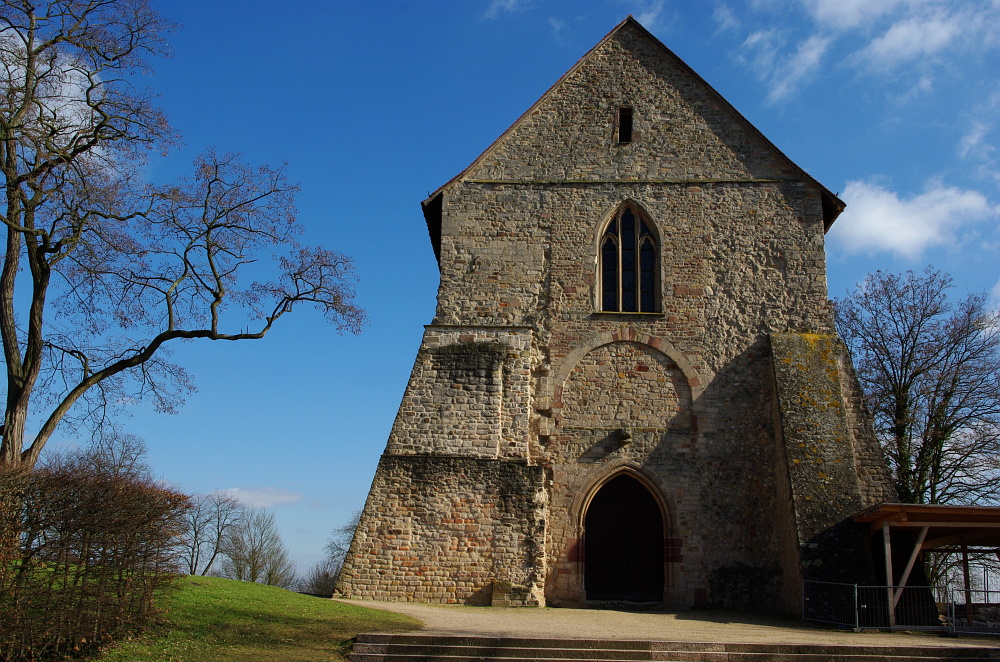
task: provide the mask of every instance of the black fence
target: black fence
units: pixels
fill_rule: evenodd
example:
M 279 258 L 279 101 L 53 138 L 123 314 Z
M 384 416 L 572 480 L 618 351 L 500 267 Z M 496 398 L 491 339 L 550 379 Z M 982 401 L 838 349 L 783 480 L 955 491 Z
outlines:
M 994 590 L 972 589 L 968 590 L 956 589 L 950 592 L 949 610 L 947 616 L 952 630 L 959 632 L 965 632 L 985 634 L 1000 634 L 1000 591 Z
M 803 585 L 802 612 L 803 619 L 833 624 L 858 629 L 871 628 L 875 629 L 938 630 L 950 629 L 948 604 L 935 601 L 936 587 L 920 586 L 868 586 L 827 582 L 805 581 Z

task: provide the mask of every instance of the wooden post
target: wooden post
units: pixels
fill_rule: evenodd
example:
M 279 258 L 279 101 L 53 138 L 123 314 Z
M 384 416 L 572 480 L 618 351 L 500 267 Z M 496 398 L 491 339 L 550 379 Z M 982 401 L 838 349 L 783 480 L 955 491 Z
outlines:
M 967 544 L 963 542 L 961 546 L 966 606 L 966 619 L 968 627 L 972 627 L 974 622 L 975 611 L 973 606 L 971 589 L 969 563 L 968 562 L 968 551 Z
M 887 608 L 890 628 L 896 625 L 892 565 L 890 534 L 888 521 L 883 521 L 882 525 L 885 562 L 887 601 Z

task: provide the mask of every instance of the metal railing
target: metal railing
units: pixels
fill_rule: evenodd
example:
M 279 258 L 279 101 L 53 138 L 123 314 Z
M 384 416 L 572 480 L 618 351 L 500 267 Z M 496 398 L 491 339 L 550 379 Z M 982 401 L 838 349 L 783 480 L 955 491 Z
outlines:
M 953 589 L 950 593 L 951 597 L 947 614 L 950 630 L 958 632 L 971 632 L 983 634 L 1000 634 L 1000 591 L 996 590 L 972 589 L 968 590 L 960 589 Z
M 934 601 L 935 588 L 926 586 L 868 586 L 828 582 L 804 581 L 803 585 L 802 604 L 802 619 L 839 625 L 856 629 L 875 628 L 879 629 L 932 630 L 950 629 L 947 606 Z

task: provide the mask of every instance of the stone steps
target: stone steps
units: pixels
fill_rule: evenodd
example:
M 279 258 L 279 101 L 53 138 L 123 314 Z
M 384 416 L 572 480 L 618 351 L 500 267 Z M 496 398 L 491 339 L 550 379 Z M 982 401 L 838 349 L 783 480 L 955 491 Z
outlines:
M 949 660 L 1000 660 L 1000 648 L 978 647 L 914 647 L 697 642 L 671 642 L 655 641 L 455 637 L 427 635 L 360 634 L 357 639 L 350 657 L 351 662 L 527 662 L 542 660 L 565 662 L 825 662 L 836 660 L 855 662 L 896 662 L 906 660 L 917 662 L 933 662 Z

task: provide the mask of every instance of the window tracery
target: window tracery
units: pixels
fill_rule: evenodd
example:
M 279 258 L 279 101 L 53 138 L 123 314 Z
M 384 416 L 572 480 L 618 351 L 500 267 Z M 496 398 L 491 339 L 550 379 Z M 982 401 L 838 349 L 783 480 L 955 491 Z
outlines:
M 657 312 L 657 284 L 658 244 L 650 225 L 630 206 L 626 206 L 608 222 L 601 239 L 600 256 L 601 310 L 609 312 Z

